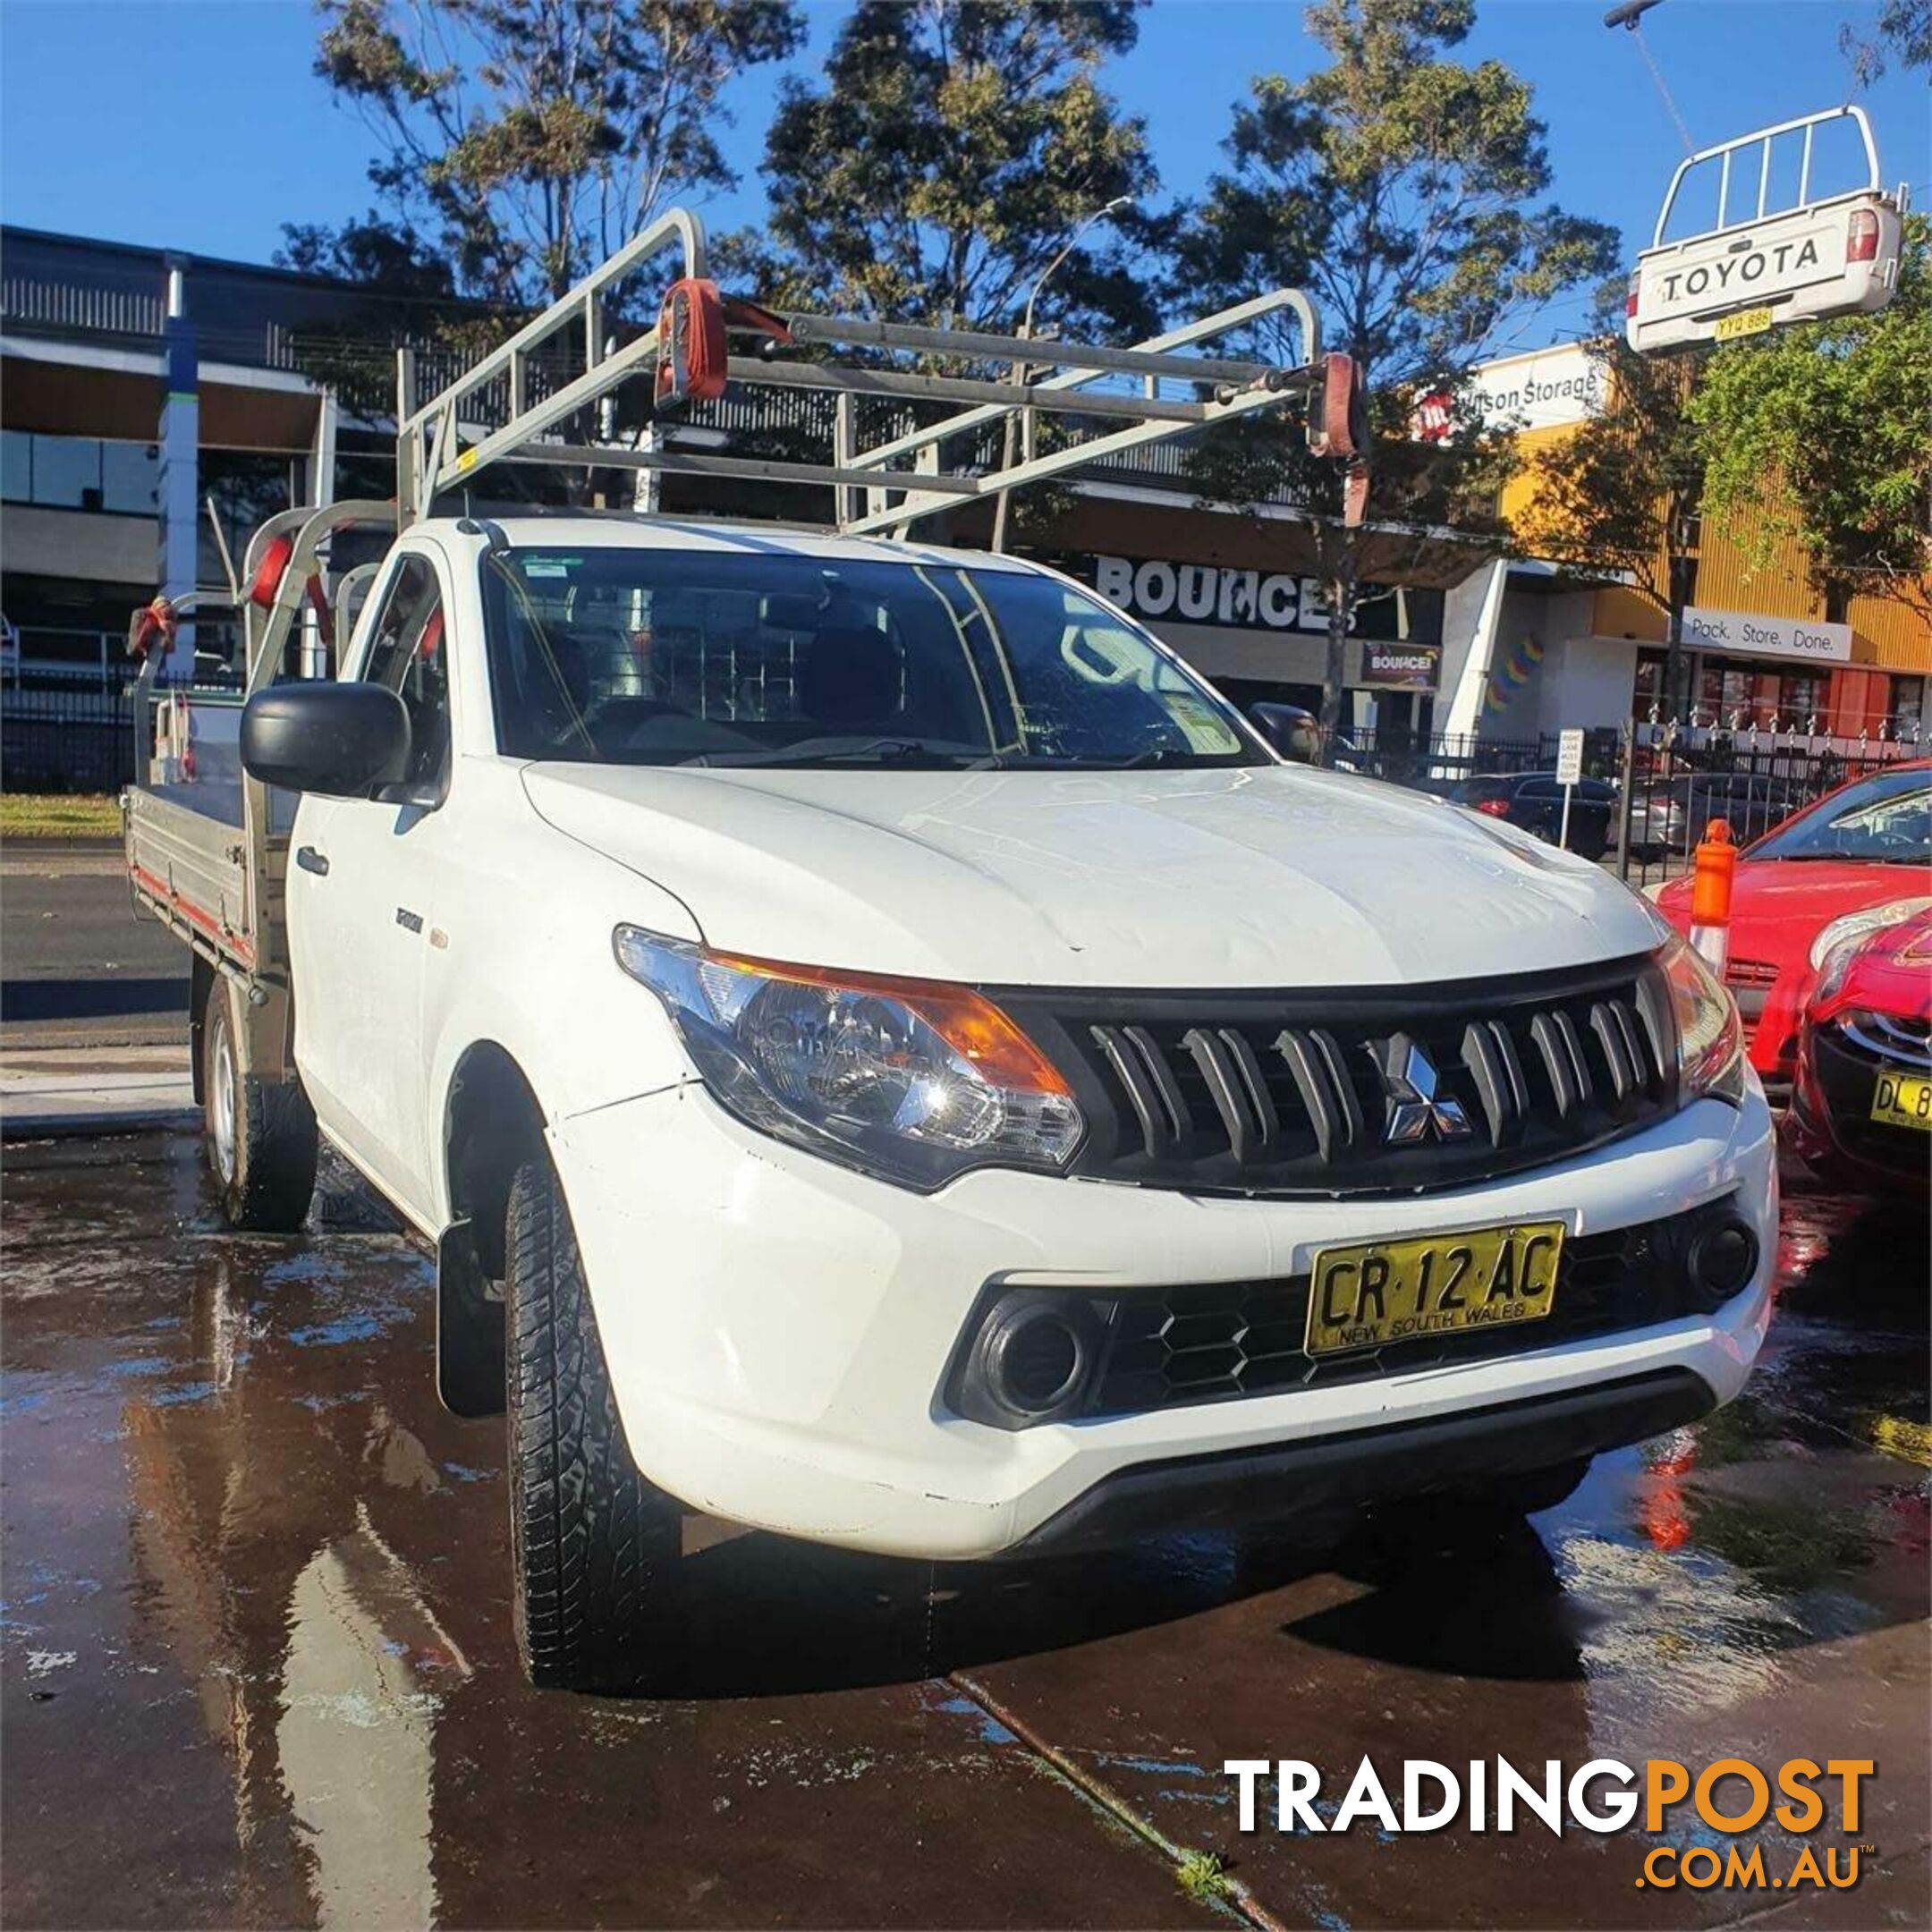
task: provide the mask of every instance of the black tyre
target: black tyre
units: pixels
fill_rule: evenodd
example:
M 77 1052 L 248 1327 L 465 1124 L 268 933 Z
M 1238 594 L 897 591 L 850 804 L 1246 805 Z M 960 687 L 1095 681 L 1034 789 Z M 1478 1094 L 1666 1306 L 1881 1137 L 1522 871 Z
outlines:
M 540 1687 L 589 1690 L 637 1689 L 662 1665 L 680 1548 L 681 1506 L 641 1477 L 631 1458 L 615 1406 L 573 1230 L 554 1171 L 546 1158 L 520 1167 L 511 1191 L 507 1233 L 509 1459 L 517 1642 L 530 1681 Z
M 205 1140 L 211 1169 L 226 1218 L 236 1229 L 290 1233 L 302 1226 L 315 1190 L 318 1147 L 316 1120 L 297 1079 L 274 1082 L 244 1073 L 237 1041 L 233 989 L 225 976 L 215 974 L 208 989 L 201 1034 Z

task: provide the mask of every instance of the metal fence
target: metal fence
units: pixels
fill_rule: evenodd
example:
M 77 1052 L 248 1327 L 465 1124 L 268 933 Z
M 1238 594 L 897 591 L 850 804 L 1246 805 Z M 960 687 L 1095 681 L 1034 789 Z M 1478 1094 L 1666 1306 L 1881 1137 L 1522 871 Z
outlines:
M 105 686 L 93 676 L 27 675 L 0 687 L 0 790 L 18 793 L 88 794 L 116 792 L 135 778 L 134 699 L 131 680 Z M 239 678 L 199 676 L 189 688 L 197 691 L 233 691 L 240 689 Z M 161 683 L 157 694 L 172 688 Z
M 46 678 L 11 683 L 0 694 L 0 786 L 11 792 L 94 793 L 115 792 L 133 778 L 132 696 L 126 685 L 103 686 L 97 679 Z
M 1723 819 L 1741 848 L 1835 788 L 1898 762 L 1926 756 L 1916 723 L 1902 736 L 1867 734 L 1853 738 L 1758 731 L 1733 732 L 1639 722 L 1623 734 L 1614 852 L 1622 877 L 1637 887 L 1654 885 L 1686 870 L 1711 821 Z
M 1723 818 L 1741 847 L 1837 786 L 1898 762 L 1928 755 L 1916 725 L 1854 738 L 1764 731 L 1738 733 L 1640 721 L 1586 733 L 1583 768 L 1590 801 L 1579 793 L 1569 842 L 1572 850 L 1601 860 L 1639 889 L 1684 872 L 1712 819 Z M 1519 740 L 1341 733 L 1332 741 L 1328 761 L 1335 767 L 1471 803 L 1479 781 L 1555 773 L 1559 735 Z M 1521 787 L 1483 787 L 1483 807 L 1554 841 L 1561 818 L 1561 793 L 1546 781 Z

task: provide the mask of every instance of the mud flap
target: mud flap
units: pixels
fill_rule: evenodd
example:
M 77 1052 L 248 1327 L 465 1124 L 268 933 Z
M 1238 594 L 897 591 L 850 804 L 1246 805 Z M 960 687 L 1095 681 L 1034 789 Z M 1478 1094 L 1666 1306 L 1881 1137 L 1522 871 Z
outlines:
M 438 1240 L 436 1260 L 436 1380 L 439 1401 L 453 1413 L 466 1419 L 501 1414 L 505 1409 L 505 1341 L 504 1306 L 499 1292 L 494 1296 L 478 1259 L 468 1220 L 453 1223 Z

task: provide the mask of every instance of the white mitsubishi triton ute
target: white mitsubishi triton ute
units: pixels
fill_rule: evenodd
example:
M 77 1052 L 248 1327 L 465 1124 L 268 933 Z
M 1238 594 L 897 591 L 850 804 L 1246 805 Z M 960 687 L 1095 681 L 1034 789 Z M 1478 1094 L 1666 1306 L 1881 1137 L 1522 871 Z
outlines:
M 1738 1393 L 1766 1330 L 1777 1215 L 1773 1129 L 1726 992 L 1642 902 L 1595 866 L 1427 796 L 1282 761 L 1255 729 L 1138 624 L 1054 571 L 1004 557 L 790 532 L 580 517 L 417 522 L 387 556 L 337 676 L 261 690 L 242 726 L 250 779 L 301 795 L 285 837 L 286 979 L 294 1079 L 238 1072 L 233 975 L 204 970 L 199 1029 L 216 1174 L 232 1214 L 258 1225 L 300 1219 L 319 1130 L 437 1247 L 440 1385 L 461 1412 L 508 1407 L 519 1638 L 538 1682 L 586 1687 L 646 1676 L 672 1638 L 683 1510 L 863 1550 L 953 1560 L 1018 1555 L 1448 1488 L 1538 1509 L 1569 1492 L 1595 1453 L 1687 1422 Z

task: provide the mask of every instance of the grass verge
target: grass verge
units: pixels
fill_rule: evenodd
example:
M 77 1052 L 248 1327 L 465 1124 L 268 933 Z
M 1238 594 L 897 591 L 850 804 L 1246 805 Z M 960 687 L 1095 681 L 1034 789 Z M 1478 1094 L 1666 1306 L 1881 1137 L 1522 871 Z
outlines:
M 101 794 L 49 795 L 0 793 L 0 837 L 77 838 L 117 837 L 122 830 L 119 805 L 115 796 Z

